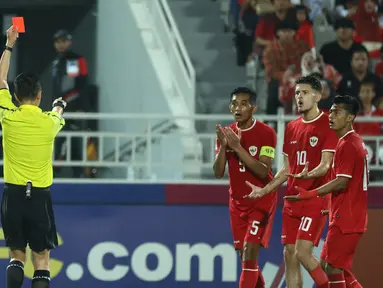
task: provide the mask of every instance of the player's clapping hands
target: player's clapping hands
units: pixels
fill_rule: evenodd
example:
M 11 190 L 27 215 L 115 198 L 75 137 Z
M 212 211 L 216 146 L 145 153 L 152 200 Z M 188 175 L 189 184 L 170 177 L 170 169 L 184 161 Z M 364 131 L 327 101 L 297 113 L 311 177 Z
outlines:
M 235 151 L 241 147 L 240 138 L 241 140 L 241 131 L 239 128 L 238 132 L 238 136 L 231 128 L 227 127 L 226 127 L 222 129 L 222 130 L 227 142 L 228 146 Z
M 267 191 L 263 188 L 256 186 L 251 183 L 247 181 L 245 182 L 251 189 L 252 187 L 252 192 L 249 194 L 244 196 L 244 198 L 252 199 L 254 200 L 262 197 L 267 194 Z
M 7 31 L 7 39 L 6 46 L 11 47 L 14 45 L 19 35 L 17 28 L 13 26 L 11 26 Z
M 221 125 L 217 124 L 216 127 L 216 131 L 217 137 L 221 146 L 222 147 L 226 147 L 227 145 L 227 140 L 223 132 L 223 127 L 222 129 Z

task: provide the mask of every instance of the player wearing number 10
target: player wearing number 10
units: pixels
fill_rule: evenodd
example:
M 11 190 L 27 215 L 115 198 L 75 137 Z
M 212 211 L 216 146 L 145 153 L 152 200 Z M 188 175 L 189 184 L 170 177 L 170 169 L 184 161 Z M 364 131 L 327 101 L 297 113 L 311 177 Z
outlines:
M 279 171 L 274 180 L 263 189 L 253 187 L 253 191 L 249 198 L 265 197 L 269 191 L 273 191 L 288 179 L 286 195 L 295 195 L 294 185 L 310 190 L 322 186 L 326 181 L 326 177 L 331 177 L 329 172 L 338 139 L 336 133 L 330 129 L 328 117 L 318 109 L 318 103 L 321 98 L 322 85 L 317 78 L 310 76 L 300 78 L 296 81 L 295 94 L 298 110 L 303 116 L 288 123 L 285 131 L 283 148 L 284 160 L 284 168 Z M 329 197 L 315 197 L 309 201 L 301 202 L 295 202 L 285 201 L 282 213 L 282 242 L 285 246 L 284 253 L 286 268 L 286 284 L 288 288 L 299 288 L 303 287 L 300 264 L 309 272 L 318 288 L 328 287 L 328 280 L 318 261 L 312 254 L 314 246 L 318 245 L 327 221 L 327 215 L 323 215 L 322 211 L 329 208 Z
M 252 115 L 256 112 L 257 108 L 255 104 L 256 94 L 248 88 L 237 88 L 232 92 L 231 97 L 230 111 L 237 122 L 223 128 L 218 124 L 216 128 L 217 132 L 216 159 L 214 165 L 214 173 L 217 178 L 223 178 L 227 161 L 228 165 L 230 184 L 230 199 L 229 204 L 231 225 L 235 249 L 239 251 L 242 261 L 242 272 L 239 285 L 240 288 L 263 288 L 265 284 L 260 270 L 257 263 L 258 254 L 261 247 L 267 248 L 271 233 L 273 219 L 276 207 L 276 193 L 272 192 L 265 197 L 256 201 L 243 198 L 252 190 L 244 183 L 248 181 L 255 185 L 263 187 L 273 178 L 271 167 L 274 156 L 276 143 L 276 133 L 272 128 L 261 122 L 253 119 Z
M 337 134 L 339 138 L 334 157 L 334 161 L 332 169 L 332 178 L 333 180 L 318 188 L 310 191 L 297 187 L 296 189 L 299 194 L 295 196 L 290 196 L 285 198 L 293 201 L 310 199 L 331 193 L 331 198 L 330 221 L 327 237 L 321 254 L 322 264 L 328 275 L 330 286 L 331 288 L 362 287 L 355 278 L 350 271 L 354 254 L 358 243 L 361 237 L 366 230 L 367 222 L 367 198 L 368 174 L 368 155 L 362 139 L 352 128 L 352 124 L 359 110 L 359 105 L 358 100 L 350 96 L 336 96 L 330 111 L 330 126 Z

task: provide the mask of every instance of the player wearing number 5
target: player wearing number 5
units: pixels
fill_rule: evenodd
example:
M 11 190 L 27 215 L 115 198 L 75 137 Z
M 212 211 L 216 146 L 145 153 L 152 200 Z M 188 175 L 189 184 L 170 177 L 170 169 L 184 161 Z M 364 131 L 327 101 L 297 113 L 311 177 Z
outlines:
M 230 111 L 234 117 L 236 122 L 224 128 L 217 125 L 216 159 L 214 165 L 214 171 L 216 178 L 223 178 L 227 161 L 228 165 L 230 184 L 230 199 L 229 204 L 231 225 L 235 249 L 239 251 L 243 266 L 239 288 L 260 288 L 265 286 L 257 260 L 258 254 L 261 247 L 267 248 L 271 234 L 272 224 L 276 207 L 276 192 L 271 193 L 265 197 L 256 201 L 243 198 L 252 190 L 245 184 L 246 180 L 261 188 L 271 181 L 273 177 L 271 167 L 274 156 L 276 143 L 276 133 L 272 128 L 252 117 L 257 110 L 255 93 L 247 88 L 237 88 L 231 94 Z
M 303 116 L 288 123 L 285 131 L 283 148 L 284 160 L 284 167 L 276 176 L 274 180 L 263 189 L 257 188 L 248 196 L 252 198 L 264 197 L 288 179 L 286 195 L 295 195 L 294 185 L 310 190 L 316 188 L 326 183 L 338 139 L 335 132 L 330 129 L 328 117 L 318 109 L 318 102 L 320 101 L 322 88 L 321 83 L 317 78 L 310 76 L 300 78 L 296 81 L 295 94 L 298 110 Z M 326 275 L 322 270 L 317 259 L 312 255 L 313 247 L 318 245 L 327 221 L 327 215 L 323 215 L 322 211 L 328 209 L 329 203 L 329 197 L 315 197 L 309 201 L 301 202 L 295 202 L 285 201 L 282 213 L 282 230 L 281 241 L 285 245 L 284 252 L 286 267 L 286 284 L 288 288 L 299 288 L 303 286 L 300 265 L 301 263 L 310 274 L 318 288 L 327 287 L 328 283 Z
M 367 222 L 367 205 L 368 167 L 368 156 L 367 151 L 362 139 L 352 128 L 352 124 L 358 112 L 359 108 L 358 100 L 350 96 L 338 96 L 334 98 L 334 103 L 330 111 L 330 126 L 337 134 L 339 139 L 334 157 L 334 162 L 332 168 L 332 178 L 333 180 L 318 188 L 310 191 L 297 187 L 296 189 L 299 194 L 294 196 L 287 196 L 286 199 L 292 201 L 313 199 L 331 192 L 330 224 L 326 240 L 322 252 L 321 257 L 330 282 L 330 287 L 344 288 L 347 287 L 362 287 L 357 281 L 350 271 L 354 254 L 358 243 L 361 237 L 366 230 Z

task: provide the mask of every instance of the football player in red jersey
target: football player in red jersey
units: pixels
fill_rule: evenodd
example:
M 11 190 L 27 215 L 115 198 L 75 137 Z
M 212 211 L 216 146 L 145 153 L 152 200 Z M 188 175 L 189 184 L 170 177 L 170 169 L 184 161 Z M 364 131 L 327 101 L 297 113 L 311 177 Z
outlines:
M 292 201 L 313 199 L 331 193 L 330 222 L 327 237 L 321 255 L 331 288 L 362 287 L 355 278 L 350 271 L 357 245 L 367 226 L 367 191 L 369 174 L 367 150 L 361 137 L 353 130 L 352 125 L 359 109 L 359 104 L 356 98 L 349 96 L 336 96 L 330 112 L 330 127 L 337 133 L 339 140 L 336 149 L 332 170 L 332 180 L 321 187 L 309 191 L 300 187 L 295 187 L 299 194 L 285 197 Z
M 286 195 L 295 195 L 294 185 L 309 189 L 315 189 L 326 183 L 338 139 L 335 132 L 330 129 L 328 116 L 317 108 L 320 100 L 322 88 L 320 80 L 312 76 L 306 76 L 296 80 L 295 94 L 298 110 L 303 116 L 287 124 L 284 139 L 283 149 L 284 159 L 284 167 L 266 187 L 261 188 L 249 183 L 253 190 L 248 198 L 257 199 L 266 195 L 288 180 Z M 327 216 L 322 212 L 328 209 L 329 203 L 329 197 L 317 197 L 305 202 L 297 202 L 285 201 L 282 213 L 282 234 L 281 239 L 284 246 L 284 256 L 286 267 L 286 284 L 288 288 L 298 288 L 303 286 L 300 265 L 301 263 L 309 273 L 319 288 L 328 287 L 328 278 L 313 253 L 313 248 L 318 245 L 327 221 Z
M 248 88 L 237 88 L 231 94 L 230 111 L 234 117 L 236 122 L 223 129 L 220 125 L 216 126 L 217 134 L 216 157 L 214 168 L 215 177 L 220 178 L 224 177 L 226 163 L 228 163 L 230 186 L 230 199 L 229 204 L 231 225 L 235 249 L 239 250 L 242 261 L 242 271 L 239 284 L 239 288 L 262 288 L 265 284 L 257 260 L 259 251 L 261 247 L 267 248 L 271 233 L 273 220 L 276 208 L 276 193 L 272 192 L 265 197 L 256 201 L 243 198 L 252 191 L 245 183 L 247 181 L 261 187 L 265 186 L 273 177 L 271 167 L 275 152 L 276 140 L 276 133 L 271 127 L 253 118 L 253 113 L 257 111 L 256 100 L 256 94 Z

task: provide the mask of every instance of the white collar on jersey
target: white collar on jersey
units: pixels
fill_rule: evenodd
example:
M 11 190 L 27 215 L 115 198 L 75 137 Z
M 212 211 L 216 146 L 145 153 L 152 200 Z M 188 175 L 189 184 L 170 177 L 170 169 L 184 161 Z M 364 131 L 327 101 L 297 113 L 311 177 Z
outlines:
M 338 139 L 341 140 L 342 139 L 348 135 L 356 131 L 352 130 L 351 130 L 349 131 L 344 135 L 340 138 Z
M 248 131 L 252 129 L 252 127 L 253 129 L 256 123 L 256 119 L 253 118 L 252 121 L 253 119 L 253 125 L 252 123 L 251 127 L 245 129 L 241 129 L 242 132 Z M 238 123 L 236 123 L 236 128 L 239 129 L 241 128 L 238 128 Z
M 308 124 L 314 122 L 320 118 L 324 113 L 322 110 L 321 112 L 318 116 L 311 120 L 307 121 L 303 119 L 303 116 L 302 118 L 302 122 Z

